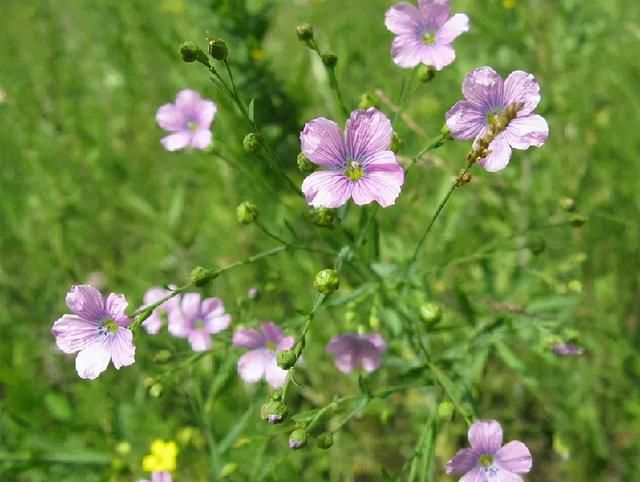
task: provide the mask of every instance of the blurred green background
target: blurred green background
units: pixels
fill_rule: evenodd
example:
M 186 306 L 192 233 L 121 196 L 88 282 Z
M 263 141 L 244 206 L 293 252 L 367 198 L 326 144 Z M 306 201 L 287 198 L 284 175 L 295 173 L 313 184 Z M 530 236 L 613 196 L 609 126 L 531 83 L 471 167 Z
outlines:
M 256 158 L 242 152 L 242 140 L 249 127 L 209 81 L 205 69 L 181 62 L 176 46 L 190 38 L 205 46 L 205 32 L 226 39 L 244 100 L 255 98 L 256 116 L 298 183 L 304 179 L 295 166 L 300 128 L 312 117 L 325 116 L 343 122 L 321 63 L 295 37 L 295 26 L 304 20 L 314 25 L 319 45 L 338 54 L 337 74 L 348 106 L 353 109 L 365 91 L 382 98 L 381 108 L 391 115 L 407 72 L 394 66 L 388 53 L 392 36 L 382 23 L 389 0 L 153 0 L 2 0 L 0 8 L 0 427 L 0 481 L 122 481 L 142 479 L 141 460 L 155 437 L 179 441 L 178 481 L 222 480 L 302 480 L 381 481 L 380 467 L 398 475 L 417 444 L 426 415 L 438 399 L 429 389 L 415 390 L 373 403 L 343 429 L 331 450 L 288 451 L 284 429 L 263 426 L 257 410 L 267 392 L 264 386 L 246 387 L 234 373 L 239 351 L 229 347 L 230 332 L 217 337 L 214 352 L 195 361 L 183 339 L 138 336 L 136 364 L 117 373 L 112 367 L 95 382 L 79 380 L 71 359 L 57 350 L 49 330 L 53 321 L 65 312 L 64 297 L 71 284 L 89 282 L 104 290 L 125 293 L 133 309 L 148 286 L 182 282 L 195 265 L 223 265 L 275 246 L 261 231 L 236 224 L 235 205 L 248 198 L 259 205 L 265 225 L 286 238 L 288 222 L 305 243 L 328 244 L 339 235 L 307 223 L 304 204 Z M 551 136 L 542 150 L 516 151 L 508 168 L 494 175 L 475 169 L 472 183 L 455 194 L 423 252 L 419 284 L 407 307 L 428 299 L 442 304 L 446 317 L 430 339 L 464 398 L 480 417 L 501 420 L 507 439 L 525 440 L 535 456 L 530 481 L 640 480 L 640 274 L 640 89 L 640 8 L 636 0 L 517 0 L 510 9 L 500 0 L 458 0 L 453 8 L 470 16 L 472 29 L 456 41 L 457 60 L 413 97 L 396 129 L 405 142 L 400 157 L 405 163 L 441 128 L 446 110 L 461 98 L 460 87 L 466 71 L 489 64 L 505 75 L 516 68 L 534 73 L 543 90 L 539 112 L 549 120 Z M 371 378 L 372 387 L 392 385 L 414 355 L 394 331 L 395 314 L 377 298 L 363 298 L 323 310 L 305 354 L 304 386 L 295 388 L 293 411 L 323 406 L 335 395 L 357 394 L 357 378 L 340 375 L 322 351 L 327 339 L 341 331 L 377 327 L 391 343 L 383 369 Z M 205 291 L 223 298 L 237 325 L 272 319 L 296 333 L 300 320 L 295 311 L 310 309 L 313 272 L 332 264 L 332 257 L 297 252 L 236 270 Z M 468 143 L 449 143 L 421 161 L 410 174 L 397 206 L 378 212 L 382 248 L 371 256 L 383 268 L 406 259 L 452 177 L 462 168 Z M 210 152 L 167 153 L 162 148 L 154 111 L 186 86 L 219 103 Z M 442 466 L 464 442 L 465 422 L 456 418 L 441 425 L 432 480 L 446 480 Z M 548 346 L 555 339 L 574 340 L 588 351 L 583 358 L 555 358 Z M 358 289 L 358 277 L 347 269 L 342 294 Z M 254 285 L 263 293 L 259 301 L 250 303 L 245 292 Z M 471 350 L 455 350 L 470 341 Z

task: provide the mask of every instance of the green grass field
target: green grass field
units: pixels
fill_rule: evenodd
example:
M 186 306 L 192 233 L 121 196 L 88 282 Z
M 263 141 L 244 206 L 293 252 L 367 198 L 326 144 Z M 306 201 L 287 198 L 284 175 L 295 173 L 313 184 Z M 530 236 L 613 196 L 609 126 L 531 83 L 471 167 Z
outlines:
M 286 173 L 299 185 L 304 178 L 296 168 L 300 131 L 307 120 L 321 115 L 344 122 L 321 61 L 297 40 L 294 27 L 305 20 L 313 25 L 319 45 L 338 54 L 337 76 L 347 106 L 354 109 L 363 93 L 377 95 L 382 110 L 392 115 L 409 72 L 395 67 L 388 52 L 392 36 L 384 27 L 385 0 L 114 0 L 2 0 L 0 7 L 0 337 L 0 482 L 133 481 L 147 477 L 140 464 L 153 439 L 176 440 L 180 449 L 174 481 L 383 481 L 382 466 L 397 480 L 448 481 L 443 465 L 465 443 L 466 425 L 459 415 L 437 423 L 437 439 L 426 429 L 437 404 L 445 398 L 435 374 L 416 368 L 418 356 L 404 340 L 400 318 L 380 294 L 367 294 L 372 279 L 347 263 L 339 292 L 316 316 L 289 408 L 293 415 L 359 392 L 357 376 L 342 376 L 322 350 L 333 334 L 363 327 L 382 331 L 390 344 L 382 369 L 367 378 L 373 392 L 402 383 L 421 382 L 423 386 L 372 401 L 345 424 L 331 449 L 287 449 L 288 426 L 267 426 L 258 415 L 268 390 L 265 385 L 245 385 L 234 368 L 241 351 L 230 346 L 231 330 L 216 336 L 213 351 L 196 358 L 186 342 L 164 333 L 155 337 L 136 335 L 136 364 L 119 372 L 111 368 L 94 382 L 79 379 L 72 358 L 56 349 L 50 325 L 67 310 L 63 300 L 71 284 L 88 283 L 125 295 L 134 309 L 148 287 L 183 282 L 195 266 L 223 266 L 278 245 L 257 228 L 237 224 L 235 206 L 247 198 L 259 206 L 263 223 L 277 235 L 309 246 L 339 248 L 344 234 L 309 224 L 306 205 L 260 158 L 244 153 L 241 142 L 250 129 L 235 107 L 211 83 L 204 67 L 182 62 L 177 47 L 186 39 L 206 47 L 205 32 L 225 39 L 243 99 L 254 99 L 256 121 L 286 164 Z M 479 417 L 500 419 L 508 439 L 525 440 L 535 458 L 528 482 L 583 481 L 630 482 L 640 480 L 640 93 L 640 7 L 635 0 L 518 0 L 508 9 L 501 0 L 453 0 L 453 11 L 469 14 L 472 30 L 455 41 L 457 59 L 409 99 L 395 127 L 404 142 L 399 159 L 405 165 L 441 129 L 446 111 L 461 97 L 460 86 L 467 71 L 488 64 L 504 75 L 519 68 L 535 74 L 543 90 L 538 112 L 549 121 L 550 137 L 544 148 L 515 151 L 509 168 L 494 174 L 475 168 L 472 182 L 452 196 L 423 250 L 413 288 L 401 294 L 391 285 L 391 300 L 411 310 L 427 299 L 442 305 L 445 319 L 423 336 L 454 386 L 455 398 Z M 237 327 L 271 319 L 298 334 L 313 301 L 313 274 L 334 264 L 331 255 L 294 251 L 236 269 L 202 290 L 223 299 Z M 366 242 L 361 255 L 383 277 L 409 256 L 470 147 L 469 142 L 449 142 L 412 168 L 396 206 L 376 212 L 376 242 Z M 156 110 L 187 86 L 218 103 L 212 150 L 169 153 L 158 143 L 163 133 L 154 120 Z M 555 357 L 548 348 L 554 337 L 574 340 L 587 351 L 583 358 Z M 349 207 L 345 228 L 357 233 L 361 209 Z M 263 293 L 257 302 L 248 301 L 246 291 L 255 286 Z M 338 409 L 325 423 L 338 425 L 346 413 Z

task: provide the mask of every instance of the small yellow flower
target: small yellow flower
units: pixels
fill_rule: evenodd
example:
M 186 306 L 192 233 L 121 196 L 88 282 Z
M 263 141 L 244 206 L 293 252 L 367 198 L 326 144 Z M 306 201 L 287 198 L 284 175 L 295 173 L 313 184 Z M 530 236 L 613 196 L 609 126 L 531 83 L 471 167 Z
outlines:
M 174 472 L 176 469 L 176 459 L 178 450 L 175 442 L 171 441 L 166 442 L 157 438 L 151 445 L 151 454 L 145 456 L 142 463 L 144 472 L 160 472 L 164 471 L 169 472 Z
M 512 9 L 516 7 L 516 1 L 518 0 L 503 0 L 503 4 L 504 8 L 508 9 Z
M 258 48 L 255 48 L 250 51 L 250 55 L 253 60 L 258 62 L 264 59 L 264 53 L 262 49 Z

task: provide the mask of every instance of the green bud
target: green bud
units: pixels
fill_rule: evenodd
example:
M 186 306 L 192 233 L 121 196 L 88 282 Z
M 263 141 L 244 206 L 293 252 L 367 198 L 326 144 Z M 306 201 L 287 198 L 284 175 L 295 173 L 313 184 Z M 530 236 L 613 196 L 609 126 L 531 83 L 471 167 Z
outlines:
M 323 64 L 328 68 L 334 68 L 336 65 L 338 60 L 337 55 L 331 52 L 327 52 L 321 56 Z
M 278 401 L 282 400 L 283 392 L 283 388 L 281 387 L 276 389 L 269 395 L 270 400 Z
M 571 216 L 570 220 L 571 224 L 575 227 L 581 227 L 587 222 L 587 218 L 584 216 L 580 214 L 575 214 Z
M 253 132 L 246 135 L 243 140 L 243 148 L 246 153 L 251 154 L 255 154 L 261 149 L 262 145 L 262 135 Z
M 335 270 L 331 269 L 324 269 L 316 274 L 314 282 L 314 286 L 318 292 L 323 294 L 328 295 L 332 293 L 338 289 L 339 285 L 339 279 L 338 274 Z
M 305 445 L 307 440 L 307 433 L 305 429 L 299 429 L 294 431 L 290 434 L 288 442 L 289 448 L 294 449 L 298 449 Z
M 161 384 L 159 383 L 155 383 L 149 387 L 149 393 L 152 397 L 156 398 L 158 398 L 162 395 L 163 391 L 163 388 Z
M 259 215 L 259 211 L 256 205 L 248 201 L 244 201 L 237 206 L 236 211 L 238 221 L 240 224 L 247 225 L 253 223 L 257 219 Z
M 396 131 L 393 131 L 393 134 L 391 144 L 389 148 L 391 151 L 397 154 L 401 148 L 404 143 L 404 142 L 400 137 Z
M 195 42 L 191 41 L 186 41 L 180 45 L 179 50 L 180 53 L 184 62 L 189 63 L 193 62 L 197 60 L 201 51 Z
M 209 55 L 213 58 L 217 60 L 226 60 L 228 57 L 228 49 L 225 41 L 218 38 L 208 39 L 208 47 Z
M 532 236 L 527 242 L 527 246 L 533 255 L 538 255 L 545 251 L 546 246 L 546 242 L 542 237 L 538 236 Z
M 423 64 L 418 67 L 417 72 L 417 77 L 420 82 L 427 83 L 434 79 L 436 72 L 432 67 Z
M 561 208 L 567 212 L 575 212 L 577 208 L 575 200 L 571 198 L 566 197 L 561 199 L 560 199 L 559 203 Z
M 301 173 L 306 175 L 311 173 L 315 171 L 317 166 L 307 159 L 302 152 L 297 155 L 297 166 Z
M 445 421 L 450 421 L 454 413 L 455 409 L 454 405 L 449 401 L 444 401 L 437 405 L 437 413 L 439 418 Z
M 237 463 L 227 463 L 221 469 L 219 474 L 219 478 L 225 478 L 229 477 L 234 474 L 237 470 L 239 466 Z
M 321 227 L 325 227 L 329 228 L 334 226 L 336 219 L 336 214 L 335 210 L 323 207 L 319 208 L 311 208 L 308 213 L 309 218 L 311 222 L 317 226 Z
M 373 107 L 378 108 L 380 104 L 379 99 L 374 95 L 369 93 L 365 93 L 360 96 L 358 107 L 360 109 L 367 109 Z
M 218 272 L 215 270 L 207 269 L 203 267 L 197 267 L 192 270 L 191 275 L 191 281 L 195 286 L 200 287 L 204 286 L 214 279 L 218 276 Z
M 439 323 L 442 317 L 442 310 L 439 304 L 432 302 L 426 302 L 421 305 L 419 309 L 422 320 L 430 326 L 434 326 Z
M 269 423 L 272 424 L 278 424 L 282 422 L 287 417 L 288 413 L 288 409 L 286 405 L 281 401 L 277 401 L 273 400 L 275 401 L 270 401 L 262 405 L 261 410 L 261 417 Z
M 166 363 L 171 359 L 172 355 L 171 351 L 164 349 L 162 349 L 156 352 L 155 352 L 152 358 L 155 363 L 162 364 Z
M 294 366 L 297 360 L 296 353 L 292 350 L 283 350 L 277 353 L 277 364 L 280 368 L 284 370 L 288 370 Z
M 308 42 L 313 39 L 314 35 L 313 29 L 311 25 L 307 23 L 303 23 L 296 27 L 296 33 L 299 40 L 304 42 Z
M 333 444 L 334 440 L 333 434 L 330 432 L 323 432 L 318 436 L 317 441 L 317 446 L 322 449 L 326 449 L 330 448 Z

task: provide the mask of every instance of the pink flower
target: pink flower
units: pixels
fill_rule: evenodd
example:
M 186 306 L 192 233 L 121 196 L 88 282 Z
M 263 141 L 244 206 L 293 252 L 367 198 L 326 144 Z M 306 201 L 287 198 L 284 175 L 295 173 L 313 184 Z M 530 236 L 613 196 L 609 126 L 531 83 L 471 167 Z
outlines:
M 116 369 L 134 364 L 135 347 L 132 338 L 132 332 L 127 328 L 132 321 L 125 315 L 127 303 L 123 295 L 111 293 L 106 299 L 94 288 L 88 285 L 76 285 L 71 288 L 66 297 L 66 303 L 73 314 L 66 314 L 55 322 L 51 331 L 55 337 L 57 346 L 65 353 L 79 352 L 76 358 L 76 370 L 82 379 L 95 379 L 106 370 L 111 360 Z
M 170 472 L 152 472 L 151 475 L 151 480 L 146 479 L 138 481 L 139 482 L 172 482 L 172 477 Z
M 252 329 L 240 329 L 235 332 L 233 338 L 233 346 L 244 348 L 251 350 L 240 357 L 237 367 L 239 375 L 246 383 L 255 383 L 264 377 L 271 387 L 276 388 L 281 387 L 286 379 L 287 371 L 277 366 L 276 356 L 279 351 L 292 348 L 295 340 L 290 336 L 285 336 L 280 327 L 272 322 L 261 323 L 260 330 Z
M 216 334 L 226 329 L 231 324 L 231 316 L 225 313 L 223 302 L 218 298 L 207 298 L 202 301 L 199 293 L 186 293 L 176 305 L 168 314 L 169 322 L 168 329 L 171 334 L 179 338 L 187 338 L 193 351 L 204 351 L 210 349 L 212 345 L 211 335 Z
M 326 169 L 311 174 L 303 181 L 302 190 L 308 203 L 315 207 L 336 208 L 344 204 L 351 198 L 357 205 L 365 205 L 375 201 L 384 207 L 392 205 L 400 193 L 404 180 L 404 172 L 401 166 L 397 163 L 395 154 L 389 150 L 392 137 L 391 123 L 385 115 L 374 108 L 353 111 L 346 125 L 344 138 L 336 122 L 323 118 L 316 118 L 306 124 L 300 136 L 302 153 L 312 162 Z
M 447 0 L 418 0 L 419 8 L 407 2 L 401 2 L 389 8 L 385 16 L 385 24 L 389 31 L 396 35 L 391 48 L 392 59 L 398 66 L 406 68 L 413 68 L 421 63 L 434 68 L 439 71 L 454 61 L 455 57 L 455 51 L 451 44 L 460 35 L 469 30 L 469 18 L 463 14 L 450 15 L 450 6 Z
M 156 114 L 156 120 L 160 128 L 172 133 L 160 140 L 166 150 L 173 151 L 189 147 L 197 149 L 206 149 L 212 142 L 212 135 L 210 128 L 218 108 L 214 102 L 202 99 L 196 90 L 185 89 L 178 93 L 174 104 L 169 103 L 160 107 Z
M 447 474 L 465 474 L 459 482 L 522 482 L 522 478 L 517 474 L 528 473 L 532 467 L 532 457 L 529 450 L 524 443 L 517 441 L 512 441 L 503 446 L 503 433 L 502 428 L 496 420 L 481 420 L 473 423 L 468 432 L 468 436 L 471 448 L 461 449 L 447 464 Z
M 464 80 L 462 91 L 466 100 L 457 102 L 446 114 L 446 123 L 454 138 L 463 140 L 478 139 L 484 135 L 492 124 L 503 122 L 501 118 L 508 109 L 516 109 L 516 114 L 493 140 L 489 146 L 489 154 L 478 162 L 486 171 L 493 172 L 503 169 L 508 165 L 511 155 L 511 149 L 526 149 L 531 146 L 540 147 L 546 142 L 548 135 L 548 126 L 544 117 L 532 114 L 540 100 L 540 88 L 533 75 L 522 71 L 514 71 L 504 81 L 491 67 L 481 67 L 470 72 Z
M 374 333 L 363 335 L 352 333 L 334 336 L 327 345 L 326 352 L 334 354 L 336 367 L 343 373 L 350 373 L 360 366 L 367 372 L 371 372 L 377 370 L 381 363 L 382 355 L 386 350 L 386 344 L 380 334 Z
M 180 304 L 180 296 L 175 296 L 158 306 L 146 320 L 141 325 L 148 333 L 153 335 L 158 333 L 163 323 L 162 316 L 166 316 Z M 171 293 L 171 291 L 160 287 L 152 287 L 147 290 L 143 298 L 143 307 L 148 306 L 162 299 Z M 170 288 L 175 289 L 175 286 Z

